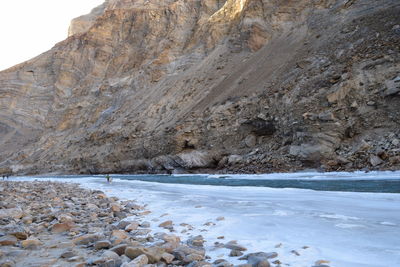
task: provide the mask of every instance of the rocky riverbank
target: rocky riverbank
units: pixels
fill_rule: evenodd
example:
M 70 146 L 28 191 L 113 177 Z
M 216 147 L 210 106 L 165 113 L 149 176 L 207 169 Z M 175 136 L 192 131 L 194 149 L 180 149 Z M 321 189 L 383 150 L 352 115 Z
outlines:
M 0 185 L 0 266 L 125 266 L 234 266 L 225 259 L 212 259 L 207 255 L 204 245 L 206 241 L 202 236 L 192 236 L 187 234 L 194 228 L 190 225 L 181 223 L 187 230 L 180 233 L 186 235 L 184 243 L 178 234 L 174 222 L 161 220 L 148 222 L 145 217 L 152 212 L 145 207 L 133 201 L 120 201 L 114 197 L 107 197 L 102 191 L 94 190 L 85 190 L 74 184 L 47 182 L 15 182 L 3 181 Z M 214 242 L 215 249 L 223 248 L 230 250 L 230 257 L 243 259 L 243 266 L 281 266 L 281 260 L 275 252 L 261 252 L 244 254 L 247 249 L 234 241 L 226 241 L 222 236 L 217 238 L 222 242 Z M 326 266 L 324 261 L 317 261 L 315 265 Z M 224 221 L 223 216 L 216 221 Z M 157 233 L 155 229 L 164 229 Z

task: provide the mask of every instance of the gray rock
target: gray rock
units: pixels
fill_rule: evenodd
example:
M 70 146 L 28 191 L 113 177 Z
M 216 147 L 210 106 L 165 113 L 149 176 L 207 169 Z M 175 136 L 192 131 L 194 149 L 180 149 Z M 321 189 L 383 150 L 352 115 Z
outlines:
M 69 250 L 68 250 L 64 252 L 60 255 L 60 258 L 66 258 L 66 259 L 74 257 L 77 255 L 75 251 Z
M 398 95 L 400 92 L 400 76 L 397 77 L 392 80 L 389 80 L 385 82 L 386 84 L 386 89 L 384 92 L 384 96 L 391 96 Z
M 290 155 L 298 157 L 302 159 L 307 159 L 309 160 L 321 158 L 324 154 L 325 155 L 332 153 L 333 149 L 334 148 L 325 145 L 319 144 L 303 144 L 298 146 L 294 145 L 290 146 L 289 151 Z
M 248 135 L 245 139 L 245 143 L 247 147 L 251 148 L 255 146 L 257 142 L 257 137 L 254 135 Z
M 248 260 L 248 264 L 251 264 L 252 266 L 253 267 L 270 267 L 270 263 L 268 261 L 265 257 L 253 256 L 249 256 Z
M 232 250 L 241 251 L 245 251 L 248 249 L 236 243 L 236 241 L 231 241 L 227 243 L 224 246 L 224 247 Z
M 10 260 L 6 260 L 1 262 L 0 263 L 0 267 L 12 267 L 16 266 L 14 261 Z
M 375 155 L 371 155 L 370 158 L 370 162 L 373 167 L 375 167 L 383 163 L 382 159 L 379 157 Z
M 97 264 L 97 266 L 102 267 L 120 267 L 122 263 L 120 259 L 117 260 L 113 259 L 109 259 L 104 262 L 101 262 Z
M 228 255 L 231 257 L 235 257 L 244 255 L 243 254 L 243 252 L 236 250 L 231 250 L 230 254 Z
M 165 252 L 165 250 L 161 248 L 157 247 L 151 247 L 147 248 L 141 247 L 127 247 L 125 251 L 125 255 L 132 259 L 134 259 L 139 256 L 144 254 L 145 255 L 146 255 L 149 261 L 149 263 L 156 263 L 160 261 L 163 253 Z
M 0 237 L 0 246 L 10 246 L 15 245 L 18 241 L 18 240 L 15 236 L 11 235 L 5 235 L 7 236 Z
M 392 145 L 397 146 L 400 144 L 400 141 L 397 139 L 393 139 L 392 141 Z
M 93 243 L 103 238 L 104 236 L 100 234 L 87 234 L 78 237 L 74 239 L 73 238 L 73 243 L 77 244 L 78 245 L 86 245 L 90 243 Z
M 243 162 L 243 157 L 239 155 L 230 155 L 228 158 L 228 164 L 231 165 L 239 164 Z
M 188 263 L 190 263 L 196 261 L 202 261 L 206 258 L 204 256 L 199 254 L 194 253 L 192 254 L 186 255 L 183 259 L 182 261 L 187 264 Z
M 141 255 L 135 258 L 135 259 L 124 265 L 126 267 L 141 267 L 147 264 L 148 264 L 149 261 L 146 255 Z
M 15 208 L 0 209 L 0 219 L 4 219 L 9 218 L 19 219 L 23 217 L 24 214 L 21 208 L 17 207 Z
M 202 261 L 205 257 L 205 251 L 203 248 L 197 247 L 190 247 L 185 245 L 181 245 L 173 251 L 175 258 L 187 264 L 193 261 Z
M 125 255 L 120 255 L 121 262 L 123 263 L 127 263 L 131 262 L 131 259 Z
M 208 262 L 204 261 L 195 261 L 193 262 L 192 262 L 189 264 L 185 266 L 189 267 L 212 267 L 213 265 Z
M 213 265 L 216 267 L 231 267 L 234 265 L 232 264 L 227 261 L 223 259 L 219 259 L 215 261 L 214 260 Z
M 115 246 L 110 249 L 112 251 L 116 253 L 121 256 L 122 255 L 125 253 L 125 249 L 127 248 L 127 244 L 121 244 L 116 246 Z
M 120 256 L 116 253 L 112 251 L 108 250 L 106 251 L 102 254 L 101 258 L 106 259 L 111 259 L 116 261 L 120 260 Z
M 129 232 L 135 230 L 137 230 L 139 226 L 139 223 L 137 222 L 131 222 L 124 228 L 125 230 L 125 231 Z
M 150 222 L 146 221 L 140 223 L 140 227 L 147 228 L 149 228 L 151 226 Z
M 170 220 L 166 221 L 165 221 L 160 224 L 159 223 L 159 227 L 165 228 L 169 228 L 173 226 L 173 222 Z
M 174 259 L 175 258 L 174 255 L 165 252 L 165 253 L 162 254 L 162 260 L 166 262 L 168 264 L 172 263 L 172 262 Z
M 110 248 L 111 246 L 111 242 L 107 240 L 103 240 L 101 241 L 97 241 L 94 246 L 96 250 L 97 249 L 103 249 Z
M 132 223 L 129 221 L 121 221 L 117 224 L 117 228 L 120 229 L 124 229 L 129 225 Z
M 191 152 L 186 152 L 178 154 L 177 156 L 179 159 L 179 163 L 182 167 L 187 169 L 200 168 L 209 168 L 214 166 L 215 164 L 215 157 L 219 157 L 217 155 L 213 155 L 213 154 L 207 151 L 189 151 Z
M 318 119 L 322 121 L 334 121 L 335 119 L 335 118 L 332 112 L 330 111 L 326 111 L 324 112 L 323 112 L 319 114 L 318 115 Z
M 204 236 L 198 235 L 200 236 L 196 236 L 191 238 L 187 240 L 187 243 L 190 245 L 198 247 L 203 247 L 203 245 L 205 241 L 203 237 Z
M 265 252 L 258 252 L 254 253 L 250 253 L 238 259 L 241 260 L 247 260 L 248 258 L 253 256 L 260 257 L 267 259 L 272 259 L 277 257 L 278 255 L 278 253 L 274 252 L 267 253 Z

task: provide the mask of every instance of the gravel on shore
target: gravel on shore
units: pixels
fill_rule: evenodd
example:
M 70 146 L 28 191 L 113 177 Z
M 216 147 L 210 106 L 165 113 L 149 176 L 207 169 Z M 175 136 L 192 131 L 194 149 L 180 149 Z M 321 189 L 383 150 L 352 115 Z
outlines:
M 102 191 L 81 189 L 77 184 L 49 182 L 23 182 L 1 181 L 0 188 L 0 267 L 13 266 L 102 266 L 106 267 L 119 266 L 126 267 L 137 266 L 233 266 L 227 261 L 222 259 L 211 263 L 203 246 L 204 240 L 202 236 L 194 236 L 184 243 L 179 236 L 173 234 L 173 221 L 166 221 L 157 226 L 167 229 L 170 233 L 154 233 L 149 222 L 144 221 L 145 217 L 150 211 L 133 201 L 120 201 L 114 197 L 107 197 Z M 245 255 L 248 262 L 242 266 L 270 266 L 268 259 L 277 255 L 265 254 Z M 233 241 L 226 244 L 219 244 L 232 250 L 232 255 L 239 256 L 246 249 Z
M 71 183 L 45 182 L 36 181 L 28 182 L 2 181 L 0 185 L 0 267 L 56 266 L 68 266 L 79 267 L 88 266 L 121 267 L 182 266 L 201 267 L 206 266 L 227 267 L 234 266 L 227 259 L 212 260 L 207 254 L 204 245 L 206 241 L 201 235 L 185 237 L 185 242 L 176 233 L 173 221 L 168 220 L 156 223 L 146 221 L 146 215 L 151 213 L 146 207 L 134 201 L 121 201 L 115 197 L 108 197 L 103 191 L 82 189 L 79 185 Z M 273 252 L 268 253 L 262 252 L 245 254 L 246 248 L 233 240 L 228 242 L 215 242 L 215 248 L 224 248 L 230 251 L 229 256 L 241 259 L 245 263 L 236 266 L 247 267 L 282 266 L 277 253 Z M 315 266 L 327 266 L 328 261 L 317 261 Z M 165 232 L 154 232 L 162 228 Z M 222 216 L 217 221 L 224 220 Z M 223 237 L 217 237 L 222 241 Z

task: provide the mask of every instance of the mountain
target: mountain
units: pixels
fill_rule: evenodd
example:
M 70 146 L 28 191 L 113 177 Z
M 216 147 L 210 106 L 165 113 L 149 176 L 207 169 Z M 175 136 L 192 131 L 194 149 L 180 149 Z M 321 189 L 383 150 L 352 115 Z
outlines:
M 291 171 L 312 168 L 323 170 L 400 169 L 400 4 L 399 0 L 206 0 L 202 1 L 166 0 L 109 0 L 89 13 L 72 21 L 68 38 L 37 57 L 0 73 L 0 168 L 10 168 L 18 174 L 57 173 L 191 172 L 254 172 Z

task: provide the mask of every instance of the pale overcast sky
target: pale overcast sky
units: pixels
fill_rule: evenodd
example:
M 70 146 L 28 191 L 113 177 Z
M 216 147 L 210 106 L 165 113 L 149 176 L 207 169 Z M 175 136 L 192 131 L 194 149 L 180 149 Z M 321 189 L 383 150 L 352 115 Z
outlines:
M 91 9 L 101 4 L 105 0 L 0 0 L 0 32 L 1 36 L 0 43 L 0 70 L 2 70 L 32 58 L 48 50 L 58 42 L 63 40 L 67 37 L 69 24 L 73 18 L 89 13 Z

